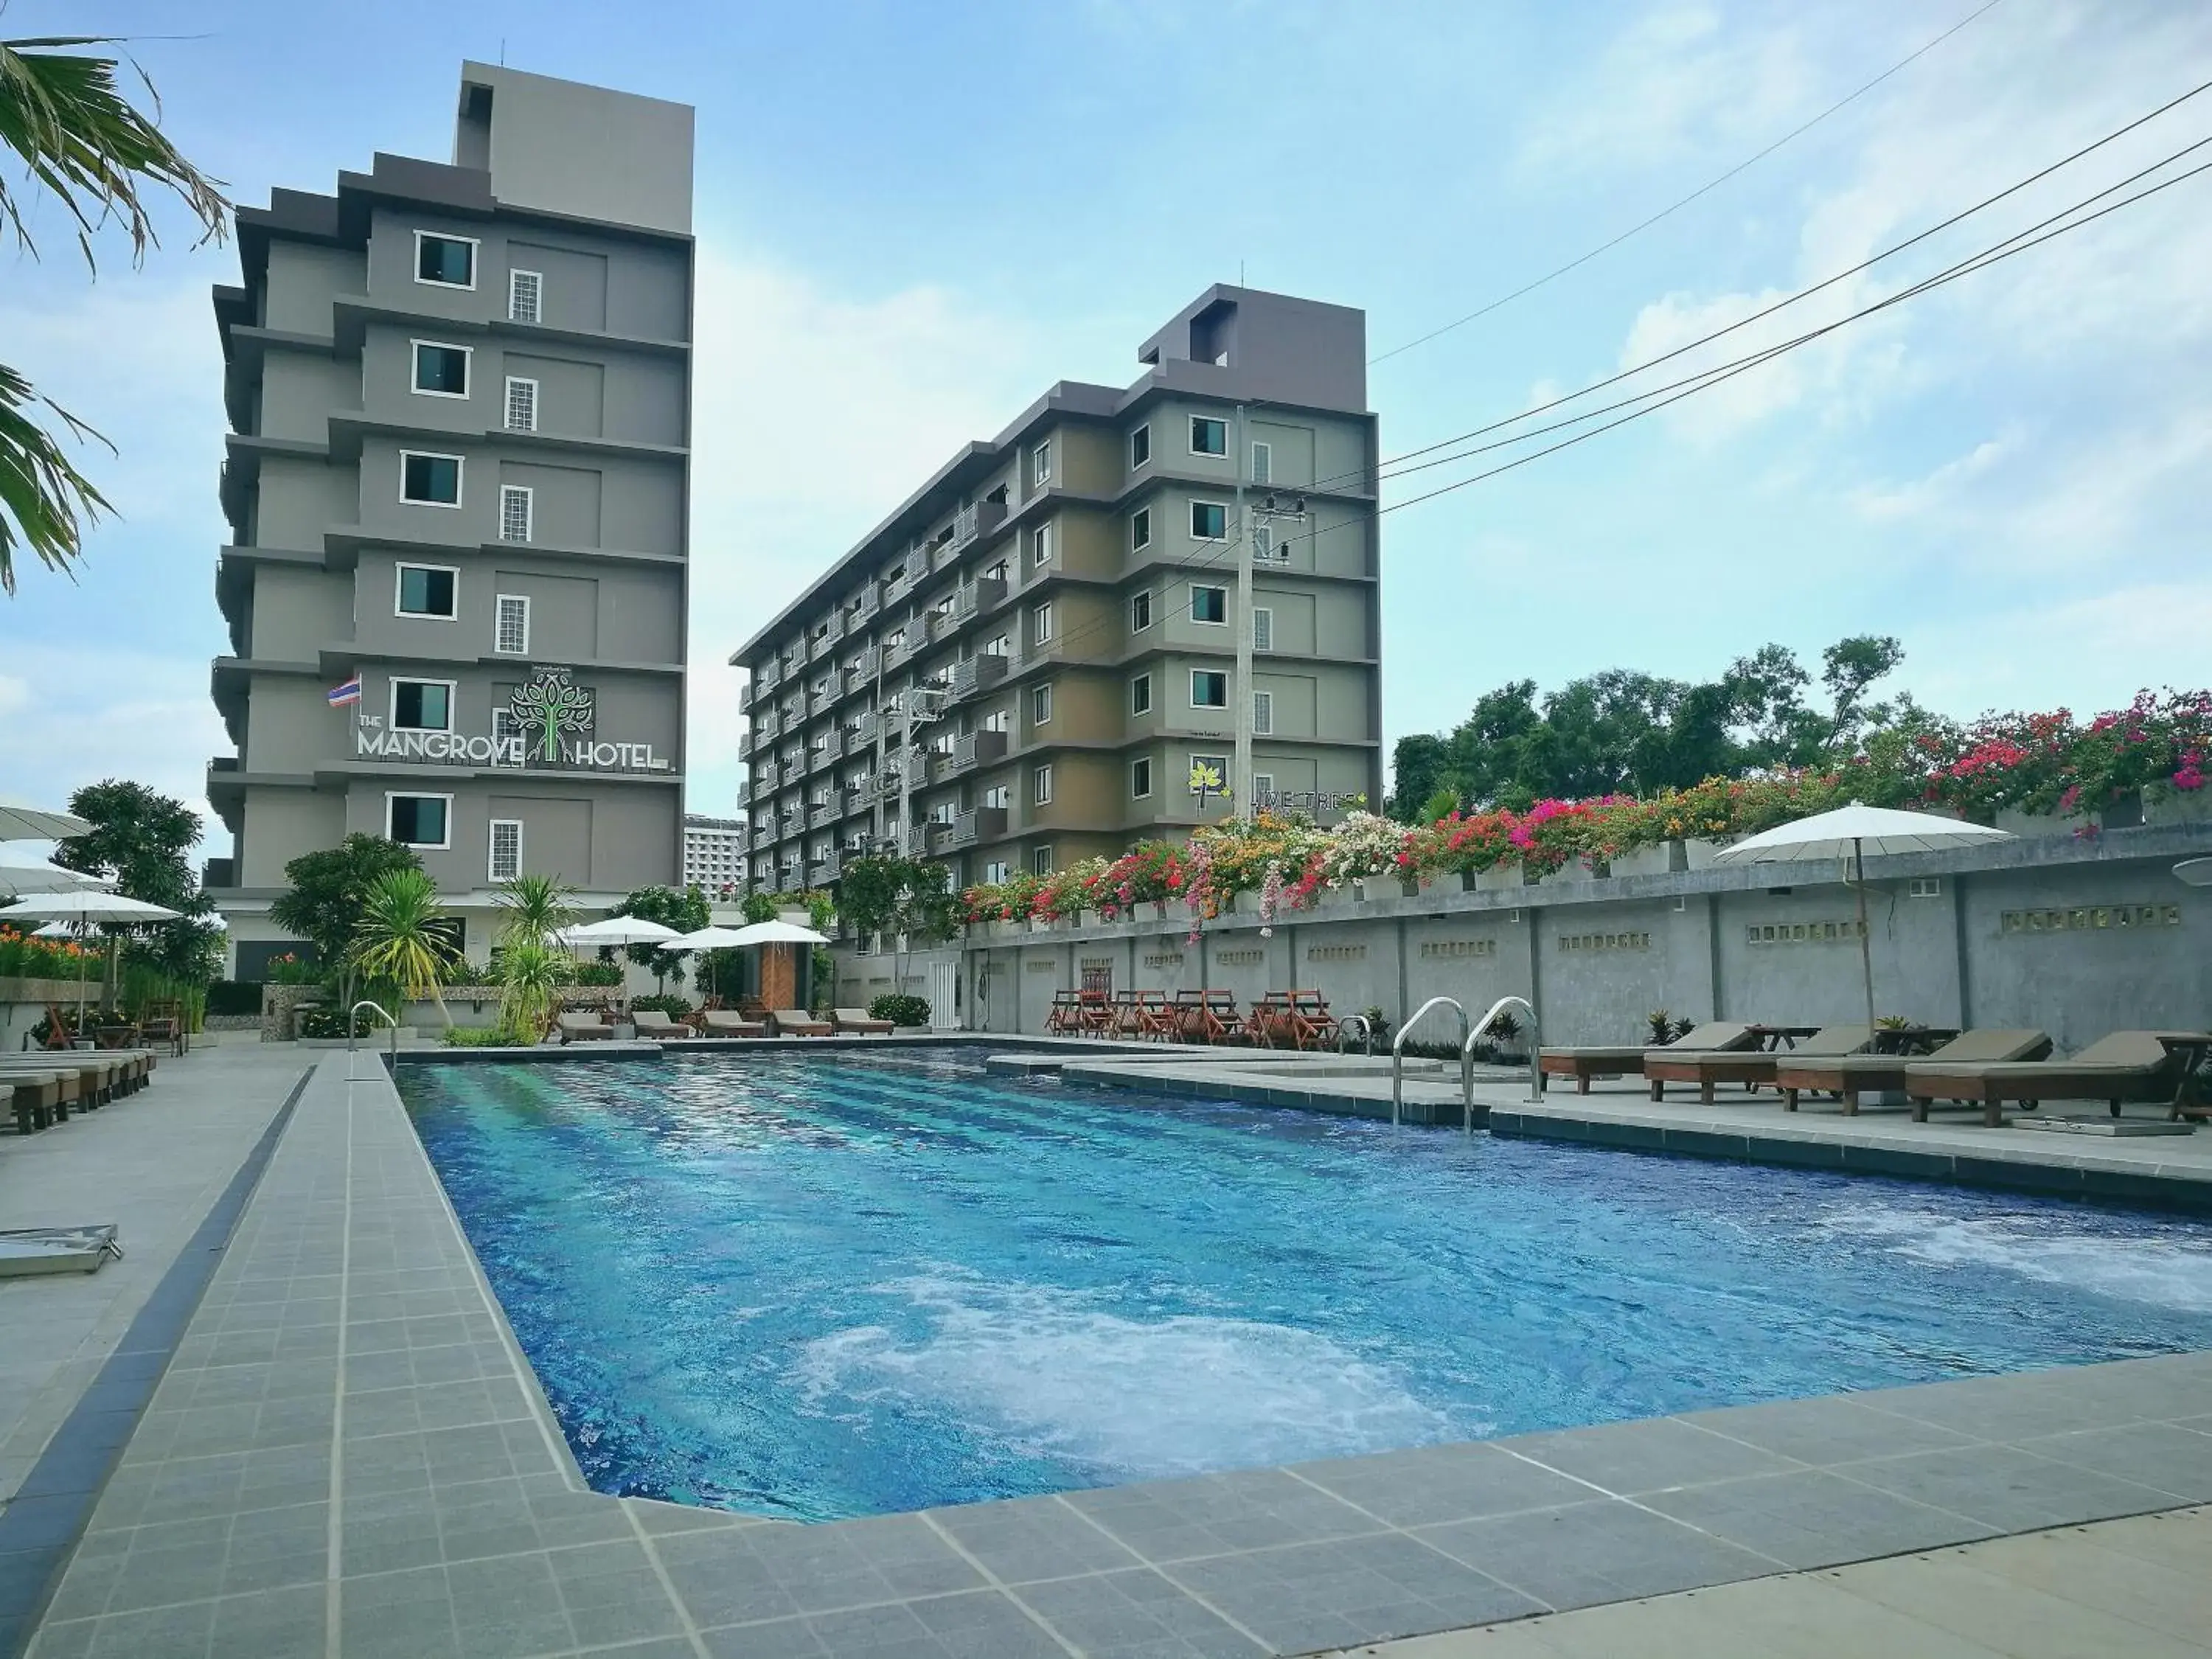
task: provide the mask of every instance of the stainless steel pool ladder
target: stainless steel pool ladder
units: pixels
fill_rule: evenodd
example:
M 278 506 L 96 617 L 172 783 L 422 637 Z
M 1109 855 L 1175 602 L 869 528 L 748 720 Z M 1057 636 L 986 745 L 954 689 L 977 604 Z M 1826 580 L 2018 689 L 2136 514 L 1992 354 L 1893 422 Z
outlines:
M 1535 1011 L 1527 999 L 1510 995 L 1498 999 L 1466 1035 L 1462 1051 L 1463 1102 L 1463 1133 L 1472 1134 L 1473 1051 L 1476 1042 L 1500 1013 L 1510 1008 L 1518 1008 L 1525 1018 L 1529 1073 L 1529 1101 L 1540 1104 L 1542 1098 L 1540 1066 L 1538 1023 Z
M 1468 1018 L 1464 1006 L 1452 997 L 1442 995 L 1432 997 L 1400 1026 L 1392 1041 L 1393 1126 L 1401 1124 L 1402 1113 L 1402 1048 L 1408 1036 L 1426 1015 L 1439 1006 L 1449 1006 L 1457 1016 L 1460 1034 L 1463 1042 L 1469 1037 Z M 1462 1067 L 1464 1115 L 1471 1121 L 1472 1088 L 1471 1058 L 1463 1046 Z
M 362 999 L 349 1009 L 347 1024 L 348 1082 L 356 1081 L 355 1064 L 356 1028 L 358 1013 L 363 1008 L 371 1009 L 380 1017 L 390 1031 L 390 1051 L 395 1069 L 398 1021 L 395 1016 L 373 1000 Z

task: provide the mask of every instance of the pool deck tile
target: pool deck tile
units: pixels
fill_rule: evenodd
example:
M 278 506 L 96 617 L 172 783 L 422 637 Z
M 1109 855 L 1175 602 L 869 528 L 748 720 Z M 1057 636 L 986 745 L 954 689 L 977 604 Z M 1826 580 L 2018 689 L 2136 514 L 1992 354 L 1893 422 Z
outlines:
M 94 1435 L 121 1449 L 30 1649 L 36 1659 L 428 1656 L 875 1659 L 1232 1659 L 1312 1652 L 1587 1607 L 2212 1498 L 2212 1355 L 2187 1355 L 1793 1402 L 806 1527 L 589 1492 L 386 1079 L 346 1083 L 342 1054 L 319 1064 L 197 1310 L 177 1310 L 175 1358 L 106 1382 L 116 1421 Z M 9 1513 L 27 1532 L 49 1500 L 33 1492 Z M 1912 1615 L 1945 1628 L 1937 1603 Z

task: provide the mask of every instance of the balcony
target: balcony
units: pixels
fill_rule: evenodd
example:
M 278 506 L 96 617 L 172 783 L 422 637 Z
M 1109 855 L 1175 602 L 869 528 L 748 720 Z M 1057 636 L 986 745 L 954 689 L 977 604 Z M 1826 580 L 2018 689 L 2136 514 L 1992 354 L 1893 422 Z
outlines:
M 817 771 L 840 759 L 842 754 L 841 734 L 834 734 L 809 750 L 805 769 L 809 772 Z
M 819 717 L 828 713 L 836 699 L 837 694 L 834 690 L 811 693 L 806 701 L 806 710 L 809 717 Z
M 872 775 L 847 787 L 842 793 L 842 809 L 845 816 L 854 816 L 869 811 L 877 798 L 875 781 Z
M 975 503 L 960 510 L 955 516 L 951 538 L 946 546 L 949 552 L 956 554 L 984 536 L 994 532 L 1004 521 L 1007 510 L 1004 502 L 988 501 Z
M 811 805 L 807 814 L 807 822 L 809 829 L 818 830 L 832 827 L 842 815 L 841 804 L 834 798 Z
M 875 647 L 872 647 L 864 651 L 847 672 L 848 690 L 855 690 L 875 678 L 881 659 L 881 653 Z
M 771 707 L 760 711 L 753 719 L 751 734 L 756 743 L 763 744 L 772 742 L 778 735 L 781 729 L 781 722 L 777 711 Z
M 740 713 L 749 713 L 752 707 L 755 688 L 755 684 L 749 681 L 740 690 Z
M 882 652 L 882 670 L 886 675 L 901 668 L 911 660 L 914 648 L 903 641 L 887 643 Z
M 752 752 L 755 742 L 754 735 L 749 732 L 740 735 L 738 741 L 739 755 L 741 759 L 748 759 Z
M 756 799 L 774 793 L 778 784 L 778 769 L 772 764 L 759 764 L 753 767 L 751 776 L 751 792 Z
M 959 775 L 982 764 L 988 764 L 1003 758 L 1007 750 L 1008 734 L 1000 731 L 979 731 L 957 739 L 940 769 L 947 776 Z
M 906 835 L 904 850 L 908 856 L 916 857 L 926 856 L 930 851 L 933 834 L 949 827 L 926 823 L 909 826 Z
M 970 848 L 1005 838 L 1008 830 L 1008 808 L 990 806 L 978 808 L 962 814 L 955 822 L 945 842 L 947 849 Z
M 807 866 L 808 885 L 818 888 L 838 879 L 842 871 L 842 858 L 834 853 L 825 858 L 813 862 Z
M 909 585 L 917 583 L 926 579 L 931 568 L 930 550 L 925 547 L 918 547 L 910 550 L 902 568 L 902 574 Z
M 235 885 L 235 859 L 229 857 L 209 859 L 204 861 L 202 884 L 204 889 L 227 889 Z
M 880 599 L 877 585 L 871 580 L 862 590 L 847 612 L 849 632 L 877 614 L 880 608 Z
M 766 691 L 774 688 L 781 678 L 780 663 L 776 658 L 771 657 L 755 669 L 752 679 L 747 690 L 749 698 L 752 690 Z
M 1002 655 L 984 653 L 964 660 L 955 665 L 950 677 L 949 696 L 956 701 L 975 695 L 1003 679 L 1007 671 L 1007 659 Z
M 827 655 L 843 637 L 843 629 L 840 615 L 833 613 L 828 623 L 811 635 L 808 648 L 809 661 L 817 661 Z
M 957 620 L 951 605 L 942 609 L 932 609 L 922 619 L 922 636 L 925 642 L 934 643 L 949 637 L 957 625 Z
M 871 711 L 861 715 L 846 727 L 846 746 L 848 754 L 854 754 L 873 744 L 878 727 L 878 717 Z
M 1005 580 L 996 578 L 981 578 L 957 590 L 952 613 L 957 622 L 964 623 L 1004 603 L 1008 588 Z

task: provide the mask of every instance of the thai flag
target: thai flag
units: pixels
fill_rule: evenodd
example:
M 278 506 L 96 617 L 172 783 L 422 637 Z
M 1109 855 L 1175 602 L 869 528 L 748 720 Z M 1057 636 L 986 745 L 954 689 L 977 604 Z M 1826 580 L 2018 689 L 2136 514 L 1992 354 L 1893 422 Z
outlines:
M 362 690 L 361 676 L 357 673 L 347 681 L 330 690 L 327 693 L 328 704 L 333 708 L 359 703 Z

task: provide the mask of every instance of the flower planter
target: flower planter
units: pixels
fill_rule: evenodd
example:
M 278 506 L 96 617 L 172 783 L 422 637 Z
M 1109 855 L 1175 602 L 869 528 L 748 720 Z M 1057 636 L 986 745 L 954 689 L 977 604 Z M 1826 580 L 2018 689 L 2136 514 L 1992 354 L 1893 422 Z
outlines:
M 1670 868 L 1686 871 L 1695 871 L 1712 867 L 1716 855 L 1723 848 L 1724 843 L 1709 839 L 1688 838 L 1676 844 L 1683 849 L 1680 864 L 1670 864 Z
M 1026 934 L 1028 931 L 1026 923 L 1020 921 L 997 920 L 988 923 L 988 937 L 994 941 L 1011 940 Z
M 2151 825 L 2203 823 L 2212 819 L 2212 787 L 2202 787 L 2191 791 L 2170 791 L 2146 796 L 2143 805 L 2143 823 Z
M 2052 813 L 2030 813 L 2010 808 L 2001 808 L 1994 814 L 1993 827 L 2011 835 L 2025 838 L 2070 836 L 2088 820 L 2081 818 L 2066 818 Z
M 1474 890 L 1486 891 L 1519 890 L 1524 885 L 1522 868 L 1516 863 L 1507 862 L 1499 864 L 1474 874 Z
M 1679 842 L 1661 842 L 1621 853 L 1610 860 L 1609 874 L 1613 878 L 1667 873 L 1676 866 L 1672 862 L 1673 854 Z

